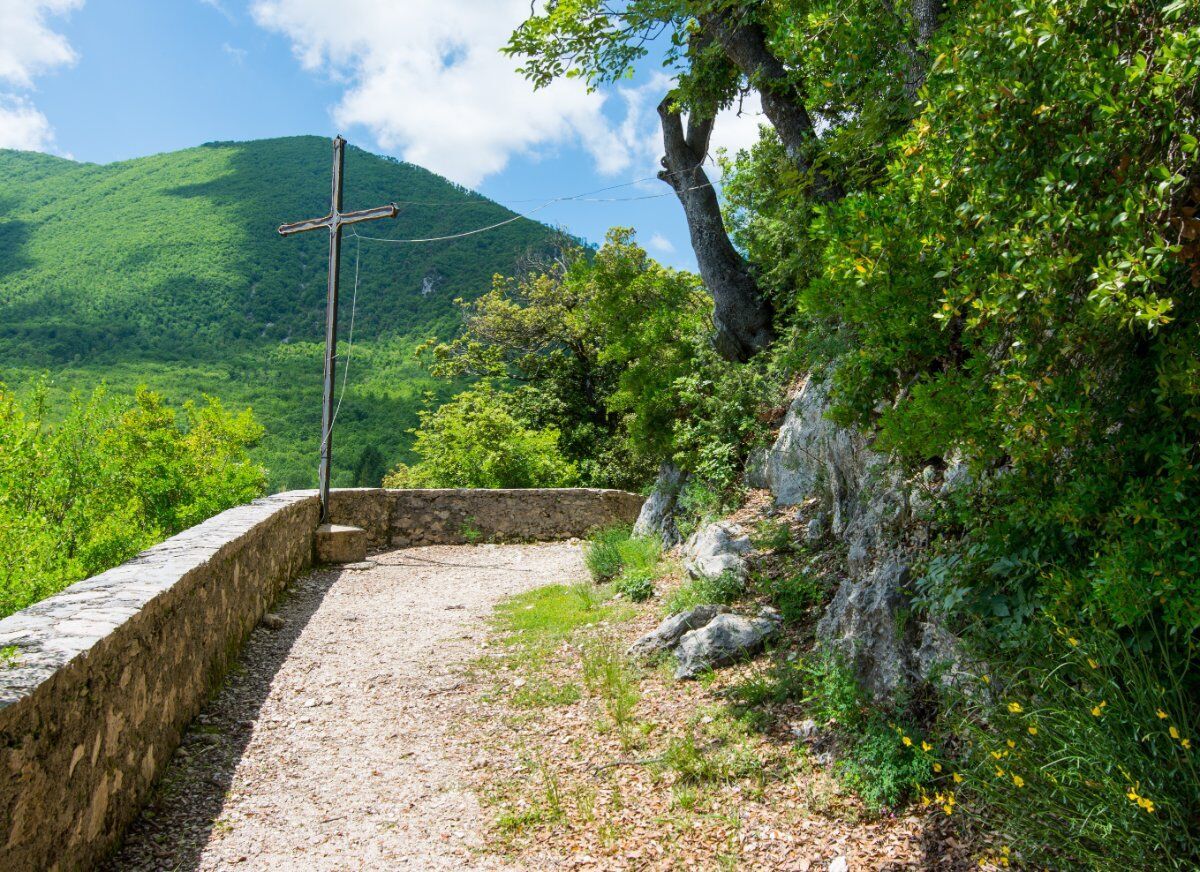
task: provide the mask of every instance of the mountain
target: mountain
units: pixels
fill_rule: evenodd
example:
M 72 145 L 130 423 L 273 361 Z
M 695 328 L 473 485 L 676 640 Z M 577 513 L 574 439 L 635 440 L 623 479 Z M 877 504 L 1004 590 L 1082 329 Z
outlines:
M 231 406 L 251 405 L 268 432 L 258 452 L 277 488 L 314 484 L 322 369 L 327 235 L 320 231 L 283 239 L 275 232 L 278 224 L 326 214 L 329 204 L 331 146 L 323 137 L 293 137 L 240 143 L 224 142 L 107 165 L 84 164 L 41 154 L 0 150 L 0 381 L 19 391 L 48 373 L 54 398 L 104 382 L 117 391 L 143 383 L 177 401 L 213 394 Z M 335 443 L 335 484 L 349 484 L 363 454 L 374 448 L 391 464 L 406 458 L 408 435 L 425 391 L 446 392 L 412 365 L 411 352 L 417 340 L 450 332 L 458 321 L 454 298 L 473 298 L 489 288 L 492 274 L 511 272 L 520 258 L 547 243 L 549 228 L 522 218 L 488 233 L 436 244 L 391 244 L 356 240 L 348 231 L 343 246 L 340 354 L 351 362 Z M 512 218 L 513 212 L 421 168 L 350 147 L 346 148 L 345 209 L 400 203 L 400 216 L 356 227 L 363 234 L 401 239 L 446 235 Z M 353 349 L 348 346 L 357 252 L 360 258 Z

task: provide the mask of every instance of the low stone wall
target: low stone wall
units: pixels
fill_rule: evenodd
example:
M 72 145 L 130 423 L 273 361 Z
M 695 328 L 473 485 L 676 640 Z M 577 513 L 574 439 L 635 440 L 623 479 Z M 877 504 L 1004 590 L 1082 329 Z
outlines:
M 160 544 L 119 566 L 0 621 L 0 646 L 18 645 L 17 665 L 0 668 L 0 870 L 88 869 L 113 846 L 135 814 L 209 690 L 283 586 L 310 565 L 319 503 L 309 494 L 285 494 L 229 510 Z
M 108 853 L 139 809 L 190 720 L 283 586 L 311 566 L 319 507 L 315 492 L 302 490 L 267 498 L 227 511 L 103 573 L 0 621 L 0 645 L 19 648 L 15 665 L 0 665 L 0 870 L 87 869 Z M 606 490 L 355 490 L 334 491 L 331 501 L 332 522 L 364 527 L 374 548 L 496 540 L 546 540 L 581 536 L 596 527 L 635 519 L 643 498 Z
M 341 489 L 331 493 L 330 510 L 333 523 L 359 526 L 367 531 L 371 549 L 485 541 L 539 541 L 582 537 L 595 528 L 620 523 L 634 523 L 645 497 L 618 490 L 582 489 L 424 489 L 402 490 L 370 489 Z

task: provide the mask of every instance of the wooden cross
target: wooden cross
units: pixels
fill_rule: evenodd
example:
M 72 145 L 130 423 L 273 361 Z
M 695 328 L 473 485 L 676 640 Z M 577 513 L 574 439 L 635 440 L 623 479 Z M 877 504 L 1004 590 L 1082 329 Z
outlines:
M 284 236 L 325 228 L 329 230 L 329 252 L 324 375 L 319 480 L 321 523 L 329 523 L 329 498 L 333 417 L 333 392 L 336 357 L 338 302 L 342 229 L 344 225 L 385 218 L 394 218 L 399 210 L 394 203 L 383 207 L 343 213 L 343 180 L 345 140 L 339 135 L 333 141 L 332 198 L 330 213 L 323 217 L 283 225 L 278 228 L 279 235 Z

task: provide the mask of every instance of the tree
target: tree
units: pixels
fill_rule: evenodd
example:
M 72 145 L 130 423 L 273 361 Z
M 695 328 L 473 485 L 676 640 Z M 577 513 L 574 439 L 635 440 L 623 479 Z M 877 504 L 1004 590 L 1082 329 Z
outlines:
M 684 413 L 674 383 L 690 370 L 695 358 L 697 337 L 709 326 L 711 308 L 693 275 L 661 267 L 635 243 L 632 230 L 615 227 L 600 250 L 590 257 L 582 248 L 568 247 L 524 276 L 496 279 L 491 292 L 463 306 L 464 327 L 452 342 L 425 344 L 419 352 L 433 373 L 444 377 L 479 376 L 512 386 L 509 402 L 532 427 L 557 429 L 564 454 L 578 465 L 584 483 L 636 487 L 673 449 L 674 424 Z
M 364 448 L 354 466 L 352 482 L 354 487 L 379 487 L 387 471 L 386 461 L 376 446 L 372 444 Z

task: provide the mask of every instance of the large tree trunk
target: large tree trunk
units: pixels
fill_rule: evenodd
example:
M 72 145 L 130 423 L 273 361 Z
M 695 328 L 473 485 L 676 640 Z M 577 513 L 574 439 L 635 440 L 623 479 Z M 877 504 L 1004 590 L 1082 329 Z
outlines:
M 768 47 L 764 29 L 753 21 L 736 21 L 733 11 L 725 10 L 701 16 L 701 26 L 721 47 L 726 56 L 747 78 L 760 95 L 764 112 L 772 124 L 788 155 L 798 168 L 810 177 L 812 192 L 818 201 L 827 202 L 839 199 L 844 195 L 840 185 L 818 166 L 814 159 L 818 152 L 818 139 L 815 126 L 805 106 L 801 95 L 791 81 L 784 66 Z
M 915 100 L 918 91 L 924 83 L 928 67 L 928 58 L 925 51 L 925 47 L 931 39 L 936 31 L 944 4 L 943 0 L 912 0 L 910 9 L 916 28 L 915 43 L 910 52 L 910 65 L 906 76 L 905 91 L 910 100 Z
M 683 207 L 701 276 L 714 302 L 715 348 L 727 360 L 744 362 L 774 339 L 771 307 L 760 291 L 746 263 L 733 246 L 725 229 L 717 196 L 702 166 L 706 157 L 713 124 L 712 118 L 690 117 L 686 134 L 680 112 L 672 107 L 669 96 L 658 107 L 663 131 L 665 152 L 659 177 L 672 186 Z

